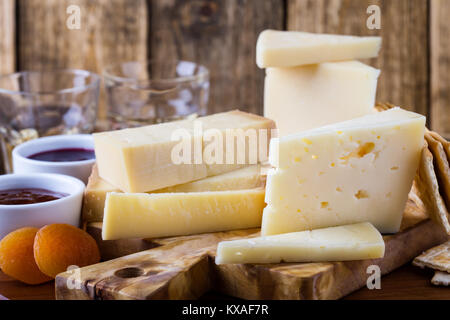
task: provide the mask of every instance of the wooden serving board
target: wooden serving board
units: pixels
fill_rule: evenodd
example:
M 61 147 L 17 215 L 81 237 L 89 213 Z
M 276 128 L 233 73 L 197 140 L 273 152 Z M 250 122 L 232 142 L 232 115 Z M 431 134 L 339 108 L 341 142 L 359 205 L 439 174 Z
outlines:
M 427 216 L 422 206 L 410 199 L 407 204 L 400 233 L 384 236 L 386 247 L 385 257 L 381 259 L 358 261 L 319 263 L 243 264 L 229 265 L 215 265 L 214 260 L 217 243 L 226 240 L 258 236 L 259 229 L 246 230 L 149 240 L 136 239 L 132 240 L 106 241 L 101 240 L 101 224 L 91 224 L 88 230 L 96 239 L 102 252 L 103 259 L 118 258 L 80 269 L 76 272 L 67 272 L 58 275 L 55 282 L 57 299 L 194 299 L 212 289 L 231 296 L 247 299 L 335 299 L 340 298 L 366 285 L 368 276 L 367 267 L 374 264 L 380 267 L 382 274 L 386 274 L 408 262 L 423 251 L 446 240 L 447 236 Z

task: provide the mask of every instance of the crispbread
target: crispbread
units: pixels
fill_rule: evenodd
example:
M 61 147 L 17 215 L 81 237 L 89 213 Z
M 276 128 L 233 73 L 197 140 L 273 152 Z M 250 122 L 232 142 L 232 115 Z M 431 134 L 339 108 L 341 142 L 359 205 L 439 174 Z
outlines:
M 442 145 L 446 154 L 447 158 L 447 159 L 450 163 L 450 142 L 445 139 L 441 136 L 435 132 L 431 131 L 429 131 L 429 134 L 435 139 L 439 141 Z
M 446 204 L 447 208 L 450 208 L 450 169 L 448 161 L 447 156 L 442 143 L 437 139 L 432 136 L 429 131 L 425 133 L 425 138 L 428 144 L 429 148 L 433 155 L 436 176 L 437 176 L 441 194 Z
M 432 248 L 424 252 L 420 255 L 414 259 L 413 264 L 422 268 L 426 267 L 431 268 L 435 270 L 446 272 L 450 272 L 450 241 L 448 241 L 440 245 Z
M 430 216 L 430 218 L 442 226 L 448 235 L 450 233 L 449 213 L 444 201 L 439 191 L 439 186 L 435 171 L 434 172 L 433 156 L 428 148 L 428 144 L 425 139 L 425 144 L 422 150 L 419 169 L 415 179 L 420 196 Z
M 385 111 L 389 109 L 394 108 L 395 106 L 389 103 L 376 103 L 375 109 L 379 112 Z
M 449 286 L 450 284 L 450 273 L 438 271 L 436 271 L 435 274 L 431 280 L 432 284 L 439 286 Z

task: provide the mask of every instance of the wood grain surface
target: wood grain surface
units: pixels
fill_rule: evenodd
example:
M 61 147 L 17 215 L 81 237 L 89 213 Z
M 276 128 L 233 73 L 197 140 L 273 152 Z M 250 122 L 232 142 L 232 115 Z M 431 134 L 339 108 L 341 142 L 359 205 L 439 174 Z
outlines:
M 394 235 L 384 236 L 386 247 L 385 257 L 381 259 L 358 261 L 322 263 L 245 264 L 215 265 L 214 259 L 217 243 L 223 240 L 253 237 L 259 234 L 257 229 L 150 240 L 153 249 L 140 252 L 80 269 L 76 274 L 69 272 L 58 275 L 56 281 L 56 299 L 189 299 L 196 298 L 213 289 L 226 295 L 246 299 L 338 299 L 364 286 L 367 278 L 366 268 L 374 263 L 380 267 L 382 274 L 386 274 L 403 265 L 425 250 L 446 240 L 446 235 L 431 221 L 427 219 L 422 206 L 409 199 L 402 224 L 402 231 Z M 120 246 L 115 247 L 115 241 L 109 241 L 109 257 L 114 253 L 118 256 L 131 251 L 129 246 L 126 251 L 122 251 Z M 99 237 L 99 229 L 96 233 L 89 230 L 102 249 L 106 248 Z M 99 228 L 98 224 L 90 228 Z
M 10 73 L 15 70 L 15 34 L 15 0 L 4 0 L 0 2 L 0 75 Z
M 383 41 L 380 56 L 367 62 L 383 71 L 378 81 L 377 101 L 390 101 L 396 105 L 400 105 L 408 109 L 427 115 L 429 106 L 428 51 L 428 2 L 421 0 L 312 0 L 288 0 L 287 17 L 287 26 L 289 30 L 299 30 L 313 32 L 369 36 L 381 36 Z M 381 13 L 381 29 L 369 30 L 365 24 L 369 15 L 365 12 L 370 4 L 380 5 Z
M 450 290 L 446 287 L 438 287 L 431 284 L 430 280 L 435 272 L 429 269 L 422 269 L 412 266 L 409 262 L 406 265 L 381 278 L 381 289 L 377 290 L 370 290 L 365 287 L 350 294 L 343 299 L 348 300 L 424 300 L 450 300 Z M 54 281 L 45 284 L 34 286 L 25 285 L 6 276 L 0 270 L 0 300 L 4 299 L 23 300 L 35 299 L 42 300 L 51 300 L 55 299 Z M 198 298 L 201 300 L 237 300 L 235 298 L 221 294 L 215 291 L 210 291 Z
M 432 0 L 430 3 L 430 33 L 431 37 L 430 41 L 431 63 L 431 112 L 432 126 L 434 130 L 439 132 L 448 139 L 450 139 L 450 24 L 449 20 L 450 12 L 450 1 L 446 0 Z

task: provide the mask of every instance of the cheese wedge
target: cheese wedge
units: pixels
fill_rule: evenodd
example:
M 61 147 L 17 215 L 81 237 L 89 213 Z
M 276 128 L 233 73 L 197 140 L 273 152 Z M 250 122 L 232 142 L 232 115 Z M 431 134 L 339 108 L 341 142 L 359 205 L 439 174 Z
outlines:
M 381 37 L 362 37 L 342 35 L 320 34 L 292 31 L 287 31 L 265 30 L 258 36 L 256 51 L 256 60 L 257 64 L 260 68 L 275 67 L 289 67 L 319 63 L 360 59 L 376 57 L 381 47 Z
M 152 191 L 152 193 L 168 193 L 191 192 L 219 191 L 236 190 L 250 189 L 264 186 L 264 179 L 261 175 L 261 170 L 260 165 L 254 165 L 223 174 L 167 188 Z M 94 166 L 85 191 L 83 201 L 83 208 L 82 213 L 83 221 L 90 222 L 99 222 L 103 220 L 103 216 L 106 196 L 107 192 L 121 192 L 120 190 L 99 177 L 97 167 Z
M 264 115 L 269 118 L 275 120 L 280 136 L 296 133 L 326 125 L 359 117 L 372 113 L 375 102 L 377 83 L 380 71 L 357 61 L 329 63 L 292 68 L 270 68 L 266 70 L 264 97 Z
M 213 115 L 191 120 L 184 120 L 148 126 L 94 134 L 95 152 L 100 177 L 124 192 L 146 192 L 201 179 L 206 177 L 228 172 L 252 164 L 265 161 L 267 157 L 268 145 L 275 125 L 273 121 L 256 115 L 238 111 L 232 111 Z
M 390 110 L 294 135 L 274 139 L 271 146 L 269 160 L 275 168 L 268 173 L 266 191 L 267 206 L 264 210 L 262 225 L 262 235 L 268 235 L 293 232 L 363 222 L 370 222 L 382 233 L 394 233 L 398 231 L 407 199 L 419 162 L 421 150 L 424 142 L 425 116 L 397 108 Z
M 265 205 L 263 188 L 247 190 L 186 193 L 139 194 L 117 193 L 108 193 L 106 199 L 103 223 L 102 236 L 103 240 L 111 240 L 129 238 L 151 238 L 193 234 L 259 227 L 261 223 L 262 211 Z
M 369 223 L 359 223 L 350 225 L 342 226 L 270 236 L 247 239 L 227 241 L 220 242 L 217 249 L 216 264 L 225 264 L 232 263 L 236 264 L 253 263 L 307 262 L 339 261 L 358 260 L 382 258 L 384 255 L 385 247 L 383 239 L 380 233 Z

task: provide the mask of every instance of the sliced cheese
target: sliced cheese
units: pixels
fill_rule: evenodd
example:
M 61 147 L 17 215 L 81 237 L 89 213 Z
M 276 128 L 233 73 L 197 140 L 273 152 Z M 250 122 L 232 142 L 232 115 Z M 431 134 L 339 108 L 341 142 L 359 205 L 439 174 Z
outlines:
M 146 192 L 193 181 L 227 172 L 265 160 L 272 131 L 275 127 L 274 121 L 255 115 L 238 111 L 233 111 L 213 115 L 191 120 L 184 120 L 148 126 L 94 134 L 95 151 L 100 177 L 124 192 Z M 235 152 L 234 157 L 226 156 L 238 149 L 240 153 Z M 244 138 L 240 140 L 235 135 L 239 135 Z M 218 150 L 217 154 L 210 150 Z M 244 155 L 239 159 L 239 154 Z M 243 145 L 238 141 L 244 141 Z M 184 149 L 188 150 L 185 154 Z M 213 155 L 217 155 L 217 159 Z
M 360 59 L 376 57 L 381 47 L 381 37 L 362 37 L 342 35 L 320 34 L 292 31 L 287 31 L 265 30 L 258 37 L 256 50 L 257 54 L 256 58 L 257 64 L 260 68 L 275 67 L 289 67 L 319 63 Z
M 372 259 L 384 257 L 385 246 L 383 239 L 380 233 L 369 222 L 321 229 L 248 239 L 219 242 L 216 257 L 216 264 L 239 263 L 239 264 L 252 263 L 308 262 L 340 261 Z
M 262 211 L 265 205 L 263 188 L 247 190 L 185 193 L 140 194 L 118 193 L 108 193 L 106 198 L 102 234 L 103 240 L 111 240 L 129 238 L 151 238 L 193 234 L 259 227 L 261 223 Z
M 244 168 L 199 180 L 154 191 L 151 193 L 175 193 L 186 192 L 184 193 L 193 192 L 218 191 L 227 191 L 236 190 L 251 189 L 259 187 L 263 187 L 264 182 L 261 173 L 261 165 L 253 165 Z
M 280 136 L 296 133 L 322 126 L 363 116 L 372 113 L 375 103 L 377 83 L 380 71 L 357 61 L 329 63 L 292 68 L 270 68 L 266 70 L 266 74 L 264 94 L 264 115 L 269 118 L 275 120 Z
M 254 165 L 223 174 L 167 188 L 152 191 L 152 193 L 168 193 L 191 192 L 220 191 L 250 189 L 264 186 L 264 180 L 261 174 L 261 170 L 260 165 Z M 103 216 L 106 196 L 107 192 L 121 192 L 120 190 L 99 177 L 97 167 L 94 166 L 85 191 L 83 207 L 83 221 L 92 222 L 99 222 L 103 220 Z
M 266 198 L 267 206 L 263 212 L 262 235 L 270 235 L 370 221 L 380 232 L 393 233 L 398 231 L 407 199 L 419 162 L 421 150 L 424 142 L 425 116 L 397 108 L 294 135 L 274 139 L 270 151 L 270 161 L 276 168 L 271 170 L 267 177 Z

